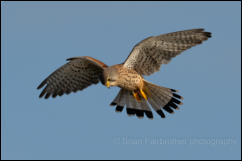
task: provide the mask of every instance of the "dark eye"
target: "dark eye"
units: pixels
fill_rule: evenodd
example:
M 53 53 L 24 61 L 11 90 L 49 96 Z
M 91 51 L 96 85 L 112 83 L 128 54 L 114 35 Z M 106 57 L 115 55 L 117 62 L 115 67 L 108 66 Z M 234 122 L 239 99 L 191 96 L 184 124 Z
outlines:
M 107 81 L 111 81 L 111 82 L 116 80 L 109 78 L 108 77 Z

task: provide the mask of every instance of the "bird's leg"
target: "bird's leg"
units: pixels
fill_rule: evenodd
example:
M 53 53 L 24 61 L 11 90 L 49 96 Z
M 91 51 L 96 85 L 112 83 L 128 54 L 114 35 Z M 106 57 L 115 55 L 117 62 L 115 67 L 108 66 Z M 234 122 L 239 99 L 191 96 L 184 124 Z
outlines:
M 137 101 L 141 101 L 140 95 L 139 95 L 138 91 L 133 91 L 132 93 L 134 97 Z
M 141 89 L 139 89 L 141 94 L 146 101 L 148 98 L 145 92 Z

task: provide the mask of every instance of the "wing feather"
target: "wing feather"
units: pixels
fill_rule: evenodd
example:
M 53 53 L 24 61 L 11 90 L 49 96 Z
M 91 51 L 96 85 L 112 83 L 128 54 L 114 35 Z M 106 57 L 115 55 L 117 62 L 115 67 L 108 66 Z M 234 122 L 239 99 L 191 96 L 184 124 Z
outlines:
M 165 64 L 169 63 L 171 59 L 179 54 L 185 50 L 186 50 L 196 45 L 200 44 L 205 40 L 207 40 L 210 36 L 211 38 L 211 33 L 203 31 L 205 30 L 203 29 L 194 29 L 190 30 L 187 30 L 164 34 L 157 36 L 149 37 L 143 40 L 135 46 L 128 57 L 125 61 L 124 63 L 124 67 L 136 70 L 139 73 L 143 75 L 149 75 L 159 70 L 161 66 L 161 64 Z
M 64 94 L 68 94 L 72 92 L 76 92 L 80 90 L 82 90 L 86 88 L 92 84 L 97 84 L 100 80 L 103 70 L 107 65 L 96 59 L 86 56 L 83 57 L 79 57 L 71 58 L 67 59 L 69 62 L 59 68 L 55 71 L 42 82 L 37 88 L 38 89 L 39 89 L 45 86 L 44 90 L 43 90 L 39 96 L 40 97 L 45 97 L 46 99 L 51 96 L 54 98 L 58 95 L 60 96 Z

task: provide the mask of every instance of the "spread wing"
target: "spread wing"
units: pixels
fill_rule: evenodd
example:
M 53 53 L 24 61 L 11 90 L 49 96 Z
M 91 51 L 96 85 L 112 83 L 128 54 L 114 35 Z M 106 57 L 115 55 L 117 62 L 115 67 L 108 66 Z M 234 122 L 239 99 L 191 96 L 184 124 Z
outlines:
M 72 58 L 67 59 L 69 62 L 62 66 L 45 79 L 37 88 L 38 89 L 42 88 L 45 84 L 46 85 L 45 87 L 39 96 L 40 97 L 41 97 L 45 96 L 46 100 L 49 96 L 55 97 L 58 95 L 60 96 L 64 94 L 64 93 L 68 94 L 71 92 L 75 92 L 79 90 L 82 90 L 92 84 L 97 84 L 101 78 L 103 68 L 108 67 L 105 64 L 93 58 L 86 56 L 82 57 L 78 57 Z
M 126 60 L 125 59 L 124 65 L 125 67 L 136 70 L 139 74 L 145 75 L 149 75 L 159 70 L 162 63 L 163 64 L 168 64 L 171 59 L 179 54 L 185 50 L 190 48 L 196 45 L 200 44 L 205 40 L 207 40 L 210 36 L 211 38 L 211 33 L 207 32 L 204 32 L 204 29 L 194 29 L 190 30 L 187 30 L 181 31 L 149 37 L 143 40 L 135 46 Z

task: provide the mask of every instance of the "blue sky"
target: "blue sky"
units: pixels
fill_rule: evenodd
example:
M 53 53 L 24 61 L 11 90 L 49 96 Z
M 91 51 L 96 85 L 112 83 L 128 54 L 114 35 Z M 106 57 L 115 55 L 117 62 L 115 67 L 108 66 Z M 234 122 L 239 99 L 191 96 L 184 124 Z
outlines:
M 1 45 L 1 97 L 2 101 L 1 118 L 1 145 L 2 159 L 241 159 L 241 153 L 241 55 L 241 13 L 240 2 L 1 2 L 1 20 L 2 24 Z M 204 28 L 213 34 L 212 38 L 200 45 L 186 51 L 174 59 L 167 65 L 163 65 L 160 71 L 145 79 L 159 85 L 180 90 L 180 94 L 184 97 L 183 106 L 173 114 L 164 119 L 159 118 L 156 114 L 154 120 L 132 118 L 125 113 L 117 113 L 109 104 L 116 95 L 119 89 L 115 88 L 108 89 L 100 84 L 92 86 L 81 92 L 47 100 L 38 98 L 40 91 L 36 89 L 40 82 L 56 69 L 65 63 L 66 58 L 87 55 L 99 59 L 109 65 L 117 64 L 125 60 L 134 45 L 148 36 L 194 28 Z

